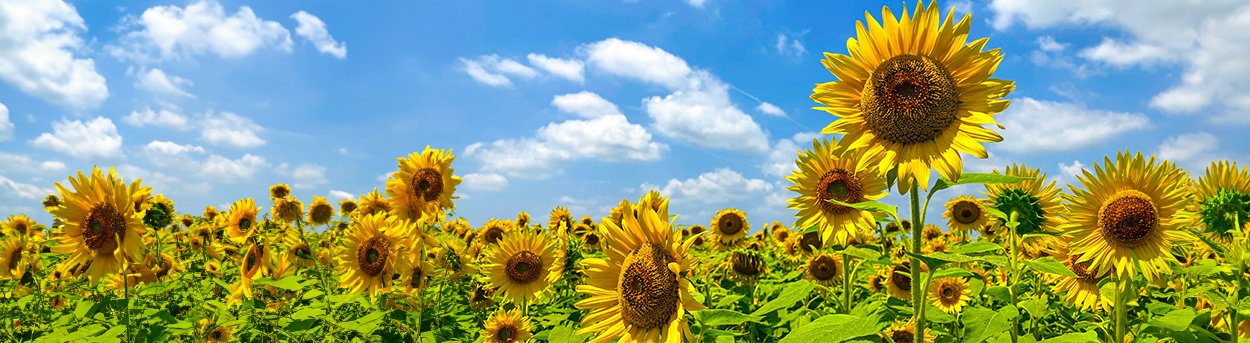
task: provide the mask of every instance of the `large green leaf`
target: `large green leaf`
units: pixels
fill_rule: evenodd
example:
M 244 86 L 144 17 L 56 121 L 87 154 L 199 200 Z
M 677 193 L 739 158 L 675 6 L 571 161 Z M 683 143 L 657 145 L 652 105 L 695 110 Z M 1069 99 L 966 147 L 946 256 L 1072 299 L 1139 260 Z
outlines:
M 761 319 L 757 316 L 750 315 L 731 310 L 723 309 L 710 309 L 695 312 L 695 314 L 701 318 L 703 325 L 708 326 L 738 325 L 747 322 L 754 322 Z
M 829 199 L 828 201 L 835 204 L 860 210 L 890 214 L 891 217 L 897 217 L 897 207 L 888 205 L 877 201 L 867 201 L 855 203 L 848 203 L 840 201 L 836 199 Z
M 807 298 L 809 294 L 815 286 L 806 280 L 799 280 L 785 285 L 780 295 L 776 298 L 766 303 L 750 314 L 753 316 L 761 317 L 779 309 L 787 308 Z
M 1090 330 L 1089 332 L 1069 333 L 1044 340 L 1038 343 L 1089 343 L 1100 342 L 1097 333 Z
M 1034 179 L 1030 177 L 1022 177 L 991 173 L 962 173 L 958 180 L 953 182 L 942 177 L 936 181 L 932 191 L 933 192 L 951 187 L 956 185 L 975 184 L 1006 184 L 1032 180 Z
M 1037 271 L 1046 273 L 1066 276 L 1075 279 L 1081 278 L 1060 262 L 1051 257 L 1044 257 L 1034 260 L 1025 260 L 1023 261 L 1025 265 Z
M 873 335 L 877 333 L 876 321 L 861 317 L 841 314 L 831 314 L 820 318 L 812 322 L 794 329 L 778 342 L 783 343 L 818 342 L 828 342 L 833 343 L 846 341 L 855 338 Z
M 1148 324 L 1154 326 L 1174 331 L 1185 331 L 1198 315 L 1193 309 L 1186 308 L 1172 311 L 1162 316 L 1152 318 Z
M 1011 319 L 1019 315 L 1018 311 L 1013 305 L 1008 305 L 997 311 L 993 311 L 988 309 L 977 307 L 967 309 L 962 317 L 967 329 L 967 334 L 964 342 L 971 343 L 978 343 L 1006 332 L 1010 329 Z

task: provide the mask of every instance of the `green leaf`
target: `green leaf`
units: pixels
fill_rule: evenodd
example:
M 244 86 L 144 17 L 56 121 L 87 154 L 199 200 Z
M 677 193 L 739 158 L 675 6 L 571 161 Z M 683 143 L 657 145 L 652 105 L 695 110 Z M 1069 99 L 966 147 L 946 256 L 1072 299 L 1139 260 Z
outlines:
M 865 211 L 885 213 L 891 215 L 891 217 L 897 217 L 897 207 L 888 205 L 877 201 L 866 201 L 852 204 L 840 201 L 836 199 L 829 199 L 828 201 L 837 205 L 843 206 Z
M 551 343 L 580 343 L 585 341 L 576 334 L 574 328 L 567 326 L 557 326 L 551 330 L 548 336 L 548 341 Z
M 814 287 L 811 283 L 805 280 L 799 280 L 785 285 L 780 295 L 776 298 L 766 303 L 751 314 L 752 316 L 761 317 L 779 309 L 790 307 L 806 298 Z
M 1174 331 L 1185 331 L 1198 315 L 1193 309 L 1186 308 L 1172 311 L 1162 316 L 1152 318 L 1149 322 L 1150 325 Z
M 860 258 L 864 260 L 877 260 L 882 256 L 878 250 L 872 250 L 854 246 L 852 246 L 844 250 L 843 252 L 848 255 Z
M 1218 265 L 1215 260 L 1211 259 L 1196 260 L 1194 265 L 1182 268 L 1178 270 L 1179 273 L 1196 276 L 1209 276 L 1220 273 L 1227 272 L 1231 272 L 1231 268 L 1226 265 Z
M 1002 301 L 1010 301 L 1011 297 L 1010 296 L 1009 289 L 1005 286 L 994 286 L 986 289 L 985 293 L 990 295 Z
M 950 277 L 970 277 L 975 275 L 965 269 L 956 267 L 951 268 L 945 268 L 938 271 L 934 273 L 931 277 L 933 279 L 938 279 Z
M 970 255 L 996 252 L 1003 249 L 1002 246 L 986 240 L 984 240 L 962 245 L 952 250 L 952 252 L 959 254 Z
M 760 317 L 741 313 L 736 311 L 724 309 L 711 309 L 696 312 L 697 315 L 701 317 L 703 325 L 708 326 L 738 325 L 747 322 L 759 322 Z
M 291 314 L 291 318 L 297 320 L 307 319 L 314 318 L 318 318 L 324 315 L 325 311 L 319 307 L 302 307 L 301 309 Z
M 1098 342 L 1100 341 L 1096 332 L 1090 331 L 1089 332 L 1071 333 L 1066 334 L 1056 337 L 1044 340 L 1038 343 L 1081 343 Z
M 948 182 L 951 186 L 969 184 L 1008 184 L 1032 180 L 1035 178 L 1029 177 L 1014 176 L 994 173 L 963 173 L 957 182 Z
M 278 280 L 274 280 L 269 278 L 265 278 L 257 279 L 253 284 L 260 285 L 270 285 L 284 290 L 295 291 L 300 290 L 303 286 L 298 282 L 302 279 L 296 275 L 291 275 Z
M 1048 314 L 1048 300 L 1043 298 L 1034 298 L 1019 303 L 1020 307 L 1032 316 L 1033 320 L 1039 320 Z
M 977 307 L 966 310 L 963 319 L 967 329 L 967 334 L 965 337 L 965 342 L 972 343 L 978 343 L 990 338 L 1006 332 L 1010 329 L 1010 321 L 1019 314 L 1018 310 L 1012 305 L 1007 305 L 996 312 L 988 309 Z
M 843 342 L 855 338 L 873 335 L 878 331 L 876 327 L 877 321 L 855 316 L 840 314 L 832 314 L 820 318 L 812 322 L 795 329 L 778 342 L 785 343 L 814 342 Z
M 1061 263 L 1053 258 L 1048 256 L 1033 260 L 1025 260 L 1023 261 L 1025 265 L 1037 271 L 1052 274 L 1063 275 L 1075 279 L 1081 278 Z
M 73 314 L 77 318 L 84 318 L 93 309 L 96 304 L 93 300 L 83 299 L 77 303 Z

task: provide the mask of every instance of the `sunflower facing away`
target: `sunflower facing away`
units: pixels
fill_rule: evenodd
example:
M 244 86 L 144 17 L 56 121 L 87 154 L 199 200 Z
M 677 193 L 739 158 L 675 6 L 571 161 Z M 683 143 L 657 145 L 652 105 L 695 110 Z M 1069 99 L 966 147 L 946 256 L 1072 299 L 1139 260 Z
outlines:
M 717 243 L 721 247 L 731 247 L 736 245 L 740 239 L 746 236 L 749 226 L 746 215 L 743 211 L 736 209 L 731 208 L 720 210 L 712 219 L 710 227 L 712 241 Z
M 949 314 L 958 313 L 970 298 L 971 291 L 966 281 L 962 278 L 952 277 L 930 280 L 929 293 L 929 298 L 935 307 Z
M 986 184 L 986 190 L 987 200 L 986 205 L 991 206 L 1008 215 L 1016 211 L 1020 225 L 1017 230 L 1020 235 L 1036 232 L 1054 232 L 1059 223 L 1059 219 L 1063 208 L 1060 199 L 1060 191 L 1056 186 L 1056 181 L 1046 182 L 1046 174 L 1035 168 L 1022 164 L 1014 164 L 1005 168 L 1004 175 L 1032 178 L 1033 179 L 1009 184 Z M 996 218 L 999 223 L 1005 225 L 1005 221 Z M 996 168 L 993 174 L 1001 174 Z
M 943 218 L 948 219 L 948 227 L 950 230 L 966 233 L 974 230 L 978 230 L 988 222 L 989 215 L 985 211 L 981 201 L 970 196 L 959 196 L 946 203 L 946 210 L 943 214 Z
M 875 228 L 875 221 L 871 213 L 831 203 L 831 199 L 852 203 L 881 199 L 887 192 L 887 185 L 883 176 L 860 161 L 860 153 L 839 148 L 835 140 L 813 140 L 811 148 L 800 152 L 798 156 L 797 167 L 787 179 L 794 184 L 787 189 L 800 194 L 786 201 L 788 208 L 796 210 L 797 226 L 801 228 L 817 226 L 824 242 L 832 242 L 835 233 L 858 228 Z
M 734 251 L 731 256 L 728 264 L 730 278 L 746 284 L 754 283 L 756 281 L 767 272 L 767 264 L 760 253 L 752 251 Z
M 453 199 L 457 198 L 454 194 L 456 187 L 461 181 L 461 177 L 452 175 L 454 171 L 451 165 L 455 157 L 450 150 L 431 149 L 428 145 L 421 153 L 413 153 L 405 158 L 398 158 L 398 171 L 392 174 L 386 183 L 386 191 L 391 211 L 394 215 L 402 219 L 416 219 L 449 209 L 454 209 Z
M 845 134 L 841 142 L 851 150 L 864 149 L 861 163 L 876 162 L 881 173 L 897 168 L 899 190 L 905 194 L 914 182 L 927 189 L 931 168 L 948 180 L 959 180 L 962 168 L 960 152 L 983 158 L 989 157 L 982 142 L 997 142 L 1003 139 L 998 133 L 982 126 L 998 124 L 992 116 L 1006 109 L 1009 102 L 1003 98 L 1015 88 L 1012 81 L 989 78 L 1003 58 L 998 49 L 984 50 L 988 38 L 967 42 L 971 19 L 968 13 L 955 24 L 953 9 L 942 19 L 935 1 L 926 8 L 920 2 L 910 17 L 906 11 L 897 19 L 889 8 L 883 8 L 883 24 L 866 12 L 867 26 L 862 21 L 856 24 L 857 38 L 847 39 L 848 55 L 826 53 L 822 64 L 839 80 L 816 85 L 810 98 L 824 106 L 816 107 L 839 118 L 822 129 L 822 134 Z
M 531 332 L 533 328 L 528 317 L 524 316 L 519 308 L 515 308 L 509 311 L 501 309 L 490 316 L 484 324 L 484 328 L 480 333 L 484 343 L 501 343 L 524 342 L 528 341 L 532 336 Z
M 1185 207 L 1187 199 L 1186 185 L 1187 175 L 1169 161 L 1156 163 L 1154 155 L 1147 159 L 1140 153 L 1132 154 L 1126 151 L 1118 154 L 1113 162 L 1108 156 L 1102 165 L 1095 165 L 1095 174 L 1086 169 L 1078 177 L 1084 189 L 1069 185 L 1072 194 L 1064 194 L 1067 206 L 1067 222 L 1064 226 L 1066 233 L 1074 238 L 1068 246 L 1072 253 L 1081 256 L 1078 262 L 1089 261 L 1092 274 L 1101 277 L 1113 271 L 1122 279 L 1140 274 L 1153 283 L 1161 274 L 1170 274 L 1171 269 L 1167 262 L 1175 259 L 1169 250 L 1175 244 L 1188 241 L 1192 238 L 1178 228 L 1177 212 Z
M 392 281 L 392 275 L 397 271 L 407 270 L 408 259 L 403 254 L 410 253 L 408 237 L 414 229 L 410 223 L 385 213 L 375 213 L 371 215 L 358 217 L 352 224 L 352 232 L 344 238 L 344 244 L 336 251 L 340 288 L 347 288 L 349 292 L 367 292 L 374 296 L 389 287 Z
M 600 224 L 606 236 L 606 258 L 582 259 L 587 275 L 587 284 L 577 286 L 577 291 L 589 297 L 574 304 L 579 309 L 591 311 L 583 318 L 577 334 L 597 333 L 591 342 L 607 342 L 619 338 L 623 342 L 680 342 L 684 336 L 687 340 L 694 340 L 684 315 L 688 311 L 705 309 L 693 296 L 694 286 L 683 275 L 691 271 L 691 260 L 687 256 L 694 239 L 680 242 L 668 218 L 660 217 L 651 206 L 640 206 L 632 211 L 627 208 L 622 212 L 622 227 L 611 221 L 604 221 Z
M 1239 169 L 1237 162 L 1219 161 L 1210 164 L 1206 169 L 1205 173 L 1193 186 L 1194 203 L 1181 214 L 1192 227 L 1204 227 L 1205 231 L 1224 241 L 1230 241 L 1232 233 L 1236 231 L 1235 222 L 1245 225 L 1250 223 L 1250 169 L 1244 166 Z
M 506 298 L 518 303 L 531 303 L 540 298 L 550 285 L 558 281 L 564 266 L 563 256 L 557 252 L 557 244 L 550 236 L 533 231 L 515 230 L 505 235 L 488 253 L 486 259 L 485 272 L 492 286 Z
M 71 176 L 69 180 L 73 190 L 67 189 L 58 182 L 55 186 L 64 201 L 62 206 L 55 209 L 52 214 L 63 222 L 58 244 L 52 248 L 53 252 L 70 255 L 62 264 L 86 266 L 85 275 L 93 282 L 97 282 L 101 277 L 122 271 L 130 261 L 140 261 L 143 248 L 142 235 L 146 230 L 142 222 L 143 212 L 135 212 L 135 205 L 130 190 L 111 168 L 106 175 L 98 168 L 94 168 L 89 178 L 80 171 L 75 178 Z

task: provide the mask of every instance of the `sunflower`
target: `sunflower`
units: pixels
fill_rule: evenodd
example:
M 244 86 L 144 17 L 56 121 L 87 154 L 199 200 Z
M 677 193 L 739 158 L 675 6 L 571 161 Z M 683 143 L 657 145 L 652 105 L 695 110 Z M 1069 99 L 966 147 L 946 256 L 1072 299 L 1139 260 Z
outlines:
M 585 216 L 581 217 L 579 221 L 583 224 L 593 227 L 595 223 L 592 217 L 588 215 L 583 215 Z
M 1031 178 L 1030 180 L 1007 184 L 986 184 L 988 198 L 985 204 L 993 207 L 1005 214 L 1009 215 L 1013 212 L 1017 213 L 1019 225 L 1016 231 L 1021 235 L 1036 232 L 1054 232 L 1059 224 L 1059 218 L 1063 209 L 1060 199 L 1060 191 L 1053 180 L 1046 184 L 1046 174 L 1040 172 L 1039 168 L 1033 168 L 1023 164 L 1014 164 L 1005 168 L 1003 174 L 1013 176 Z M 998 224 L 1005 228 L 1006 221 L 999 219 Z M 1001 174 L 996 168 L 993 174 Z
M 971 292 L 967 283 L 963 278 L 951 277 L 930 280 L 929 298 L 935 307 L 949 314 L 953 314 L 959 312 L 962 308 L 970 300 Z
M 943 214 L 943 218 L 948 219 L 948 227 L 953 231 L 961 232 L 965 234 L 972 230 L 980 230 L 989 220 L 989 216 L 984 209 L 984 206 L 981 201 L 970 196 L 965 195 L 954 198 L 946 203 L 946 210 Z
M 913 342 L 916 337 L 916 332 L 915 323 L 911 321 L 904 323 L 895 323 L 887 330 L 883 334 L 883 336 L 888 337 L 895 343 Z M 930 331 L 929 329 L 925 328 L 923 335 L 923 342 L 928 343 L 934 343 L 936 338 Z
M 479 284 L 475 283 L 474 287 L 469 293 L 467 297 L 471 308 L 479 311 L 494 306 L 495 303 L 492 297 L 495 291 L 487 285 Z
M 1064 302 L 1081 310 L 1098 310 L 1112 308 L 1112 299 L 1102 295 L 1100 290 L 1099 283 L 1106 276 L 1097 276 L 1089 268 L 1091 264 L 1087 261 L 1079 261 L 1081 256 L 1071 255 L 1067 248 L 1061 247 L 1057 248 L 1054 257 L 1079 277 L 1075 278 L 1054 274 L 1046 274 L 1043 279 L 1053 285 L 1051 291 L 1062 296 Z
M 216 326 L 205 334 L 204 341 L 209 343 L 228 342 L 232 339 L 232 329 L 227 326 Z
M 517 216 L 515 220 L 517 227 L 524 228 L 528 227 L 532 219 L 529 213 L 525 211 L 520 211 Z
M 92 282 L 97 282 L 101 277 L 122 271 L 129 262 L 139 260 L 143 249 L 141 236 L 146 230 L 142 222 L 143 212 L 136 212 L 131 192 L 111 168 L 106 175 L 98 168 L 93 168 L 90 178 L 78 171 L 77 178 L 69 177 L 73 192 L 58 183 L 54 184 L 64 201 L 63 205 L 51 213 L 63 222 L 57 244 L 51 251 L 61 254 L 71 254 L 63 263 L 70 265 L 87 265 L 85 273 Z
M 830 254 L 818 254 L 810 257 L 803 268 L 803 274 L 804 278 L 825 286 L 830 286 L 841 281 L 843 272 L 843 261 L 841 256 Z
M 314 200 L 309 207 L 308 214 L 308 220 L 311 225 L 326 225 L 334 216 L 334 208 L 324 197 L 318 196 L 314 196 Z
M 602 249 L 600 245 L 602 241 L 601 237 L 597 231 L 591 230 L 582 235 L 582 239 L 584 244 L 583 247 L 589 250 L 597 250 Z
M 515 308 L 509 311 L 500 310 L 491 315 L 484 324 L 484 328 L 480 334 L 484 343 L 501 343 L 524 342 L 530 339 L 532 336 L 531 332 L 533 328 L 528 317 L 524 316 L 519 308 Z
M 434 270 L 434 266 L 423 258 L 420 254 L 409 254 L 409 261 L 400 274 L 400 279 L 403 285 L 395 285 L 396 289 L 401 287 L 411 294 L 417 294 L 427 286 L 432 276 Z
M 1206 169 L 1205 174 L 1191 187 L 1195 202 L 1180 214 L 1189 226 L 1205 228 L 1206 232 L 1226 242 L 1231 240 L 1232 235 L 1236 230 L 1235 223 L 1245 224 L 1250 223 L 1250 169 L 1244 167 L 1238 168 L 1237 162 L 1220 161 L 1211 163 Z
M 254 280 L 265 275 L 271 274 L 274 268 L 274 257 L 270 248 L 261 242 L 257 242 L 250 245 L 243 256 L 239 264 L 240 280 L 234 286 L 228 299 L 228 304 L 235 304 L 244 299 L 248 299 L 252 298 L 251 286 Z
M 339 202 L 339 212 L 344 216 L 348 216 L 354 213 L 358 208 L 358 204 L 355 200 L 351 199 L 344 199 Z
M 799 235 L 797 241 L 799 249 L 805 253 L 811 253 L 820 249 L 823 248 L 823 242 L 819 233 L 817 232 L 807 232 L 800 236 Z
M 1118 154 L 1115 161 L 1105 157 L 1103 165 L 1096 165 L 1096 175 L 1086 170 L 1078 177 L 1085 189 L 1069 186 L 1073 194 L 1064 194 L 1068 212 L 1065 230 L 1074 238 L 1068 246 L 1072 253 L 1081 256 L 1078 262 L 1090 261 L 1093 275 L 1102 276 L 1114 270 L 1122 280 L 1141 273 L 1148 281 L 1154 282 L 1160 274 L 1169 274 L 1171 269 L 1167 262 L 1176 260 L 1168 250 L 1172 245 L 1191 240 L 1190 236 L 1179 229 L 1175 214 L 1187 205 L 1186 174 L 1169 161 L 1156 162 L 1153 155 L 1147 160 L 1141 153 L 1131 154 L 1126 151 Z
M 156 196 L 148 199 L 140 206 L 145 214 L 143 220 L 144 224 L 149 228 L 156 229 L 161 229 L 165 228 L 172 223 L 176 214 L 173 201 L 163 196 L 163 194 L 157 194 Z
M 378 212 L 388 212 L 392 210 L 387 199 L 382 196 L 376 188 L 371 191 L 371 192 L 361 195 L 358 200 L 358 215 L 369 215 Z
M 216 261 L 207 261 L 204 266 L 204 270 L 209 273 L 220 277 L 222 268 L 220 262 Z
M 403 257 L 411 251 L 409 237 L 416 228 L 409 222 L 385 213 L 376 213 L 359 217 L 352 223 L 352 232 L 345 237 L 344 244 L 334 252 L 337 260 L 340 288 L 347 288 L 349 293 L 366 292 L 373 296 L 391 287 L 393 273 L 408 269 L 409 259 Z
M 506 298 L 518 303 L 531 303 L 540 298 L 550 285 L 558 281 L 564 266 L 562 255 L 557 252 L 557 242 L 551 240 L 547 235 L 530 231 L 514 231 L 505 235 L 493 249 L 488 251 L 486 260 L 490 262 L 484 266 L 484 272 L 488 275 L 491 285 L 495 288 Z
M 886 278 L 887 289 L 892 296 L 900 299 L 907 300 L 911 300 L 911 281 L 909 265 L 909 261 L 905 261 L 900 264 L 890 266 L 887 272 L 887 280 Z
M 730 279 L 731 278 L 745 284 L 753 283 L 767 273 L 767 266 L 761 254 L 753 251 L 746 250 L 744 251 L 734 251 L 731 256 L 728 265 Z
M 548 226 L 548 230 L 553 233 L 563 236 L 567 235 L 574 227 L 574 223 L 572 215 L 568 209 L 562 206 L 557 206 L 550 212 Z
M 745 237 L 749 229 L 749 224 L 746 216 L 744 212 L 733 208 L 719 210 L 712 219 L 710 227 L 712 241 L 717 243 L 721 247 L 734 247 L 740 238 Z
M 41 204 L 46 212 L 50 213 L 54 210 L 61 205 L 61 199 L 54 194 L 47 194 Z
M 792 231 L 787 227 L 782 225 L 773 228 L 771 235 L 773 239 L 776 244 L 784 244 L 788 238 L 792 235 Z
M 1003 139 L 998 133 L 982 125 L 997 125 L 993 116 L 1007 108 L 1009 101 L 1002 99 L 1015 88 L 1013 82 L 989 78 L 1003 58 L 998 49 L 983 51 L 988 38 L 966 43 L 972 19 L 969 13 L 955 24 L 953 10 L 942 20 L 935 1 L 926 8 L 920 2 L 910 17 L 906 12 L 897 20 L 889 8 L 883 8 L 884 25 L 866 13 L 867 25 L 858 21 L 856 27 L 857 37 L 847 40 L 848 55 L 826 53 L 822 64 L 839 80 L 816 85 L 810 98 L 825 106 L 816 108 L 839 117 L 822 130 L 822 134 L 843 134 L 842 143 L 852 150 L 862 149 L 863 162 L 875 161 L 881 174 L 896 168 L 900 191 L 906 193 L 914 181 L 927 190 L 931 168 L 945 178 L 954 181 L 960 178 L 962 167 L 961 152 L 981 158 L 989 157 L 981 142 L 997 142 Z
M 246 198 L 237 201 L 231 205 L 228 215 L 228 224 L 227 233 L 234 241 L 244 241 L 253 236 L 259 226 L 257 222 L 258 212 L 257 206 L 252 198 Z
M 0 242 L 0 280 L 7 279 L 20 280 L 31 266 L 40 262 L 37 251 L 25 235 L 17 235 L 6 239 Z
M 37 224 L 34 220 L 24 214 L 19 214 L 15 215 L 11 215 L 2 223 L 0 223 L 0 236 L 16 236 L 39 237 L 43 237 L 43 232 L 38 230 L 34 230 Z
M 887 185 L 883 176 L 874 169 L 870 169 L 861 159 L 861 154 L 837 147 L 836 140 L 813 140 L 811 148 L 800 152 L 796 163 L 798 168 L 785 178 L 794 184 L 787 189 L 799 194 L 787 201 L 788 208 L 796 210 L 797 226 L 802 228 L 817 226 L 824 241 L 830 241 L 836 232 L 862 227 L 867 228 L 875 228 L 875 220 L 870 212 L 834 204 L 829 200 L 836 200 L 848 203 L 856 203 L 881 199 L 887 194 Z
M 589 297 L 574 304 L 579 309 L 591 311 L 582 319 L 578 334 L 597 333 L 591 342 L 607 342 L 618 338 L 622 341 L 677 342 L 683 339 L 693 340 L 685 315 L 686 311 L 699 310 L 705 308 L 691 295 L 695 288 L 684 275 L 691 272 L 691 261 L 687 256 L 694 239 L 688 239 L 683 243 L 679 241 L 668 217 L 661 217 L 654 207 L 641 204 L 632 210 L 622 211 L 622 227 L 611 221 L 600 223 L 602 232 L 606 235 L 607 257 L 585 259 L 581 262 L 586 268 L 587 284 L 577 286 L 577 291 Z
M 636 207 L 648 207 L 654 210 L 660 218 L 664 219 L 669 218 L 668 205 L 669 207 L 669 198 L 665 197 L 657 190 L 652 189 L 640 197 Z
M 480 236 L 486 244 L 496 244 L 509 232 L 513 230 L 513 223 L 510 221 L 492 218 L 485 223 L 478 231 Z
M 273 207 L 271 209 L 271 213 L 274 220 L 289 224 L 294 222 L 304 216 L 304 203 L 293 196 L 285 198 L 275 198 Z
M 922 235 L 925 241 L 931 241 L 940 237 L 943 235 L 942 229 L 936 225 L 930 224 L 925 226 L 922 230 Z
M 398 158 L 398 171 L 392 174 L 386 183 L 386 192 L 392 213 L 402 219 L 416 219 L 455 207 L 452 200 L 459 197 L 453 195 L 457 186 L 461 181 L 461 177 L 453 175 L 454 171 L 451 165 L 455 157 L 450 150 L 431 149 L 428 145 L 420 154 L 413 153 L 404 158 Z

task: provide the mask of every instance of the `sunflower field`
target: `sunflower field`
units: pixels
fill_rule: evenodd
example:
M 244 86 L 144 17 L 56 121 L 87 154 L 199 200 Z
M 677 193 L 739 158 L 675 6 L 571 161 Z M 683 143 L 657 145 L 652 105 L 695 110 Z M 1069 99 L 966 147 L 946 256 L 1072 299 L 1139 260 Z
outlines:
M 106 166 L 68 176 L 42 203 L 52 222 L 38 223 L 26 214 L 9 214 L 0 227 L 0 340 L 11 342 L 294 341 L 439 342 L 1250 342 L 1247 231 L 1250 227 L 1250 168 L 1233 161 L 1212 161 L 1205 170 L 1183 170 L 1174 163 L 1132 151 L 1113 152 L 1065 186 L 1025 163 L 1002 166 L 989 173 L 963 172 L 963 157 L 987 158 L 986 144 L 1005 140 L 994 116 L 1007 108 L 1014 83 L 992 77 L 1003 55 L 983 38 L 969 38 L 970 17 L 921 3 L 897 16 L 888 8 L 857 23 L 844 54 L 826 53 L 823 62 L 833 80 L 815 86 L 809 97 L 834 118 L 808 148 L 794 152 L 796 168 L 788 178 L 794 223 L 749 221 L 750 214 L 729 207 L 708 218 L 687 218 L 669 211 L 669 198 L 657 190 L 620 202 L 606 217 L 594 218 L 557 207 L 548 212 L 470 223 L 455 212 L 458 184 L 453 151 L 428 147 L 401 158 L 385 183 L 367 194 L 335 204 L 318 195 L 305 204 L 286 183 L 271 185 L 268 199 L 240 198 L 227 208 L 183 208 L 140 180 L 129 180 Z M 960 184 L 984 188 L 979 196 L 943 196 L 943 191 Z M 904 212 L 880 201 L 888 196 L 902 197 L 911 205 Z M 946 204 L 944 213 L 925 213 L 932 201 Z

